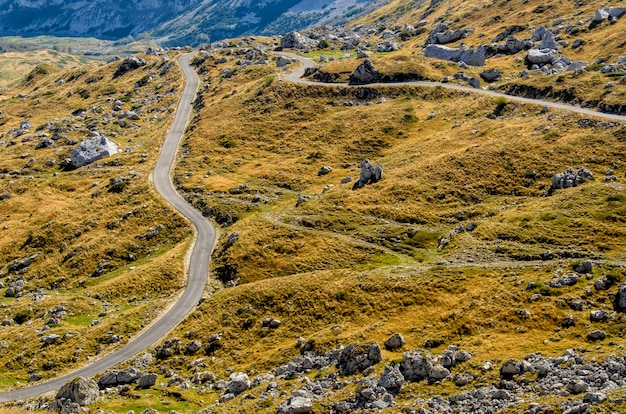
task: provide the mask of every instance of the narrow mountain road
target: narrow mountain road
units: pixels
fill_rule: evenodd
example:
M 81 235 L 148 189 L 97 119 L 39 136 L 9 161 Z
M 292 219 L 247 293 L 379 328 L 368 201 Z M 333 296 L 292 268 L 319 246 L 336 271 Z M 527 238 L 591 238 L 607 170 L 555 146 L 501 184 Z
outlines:
M 578 107 L 571 105 L 543 100 L 520 97 L 489 90 L 480 89 L 449 83 L 422 81 L 401 82 L 393 83 L 375 83 L 363 85 L 351 85 L 347 83 L 326 83 L 310 81 L 302 78 L 307 68 L 311 68 L 317 65 L 310 59 L 292 53 L 284 52 L 276 52 L 276 54 L 289 58 L 297 59 L 301 64 L 299 68 L 283 77 L 288 81 L 302 84 L 313 85 L 347 86 L 358 87 L 369 87 L 384 86 L 388 87 L 399 86 L 434 87 L 442 87 L 448 89 L 481 94 L 496 97 L 503 97 L 508 100 L 531 104 L 544 105 L 551 108 L 566 110 L 596 117 L 618 121 L 626 122 L 626 116 L 599 112 L 594 110 Z
M 190 65 L 191 54 L 185 54 L 178 60 L 186 78 L 186 84 L 177 109 L 175 119 L 166 138 L 153 174 L 154 187 L 163 197 L 169 203 L 192 223 L 196 231 L 196 238 L 193 244 L 189 262 L 187 285 L 183 294 L 172 307 L 152 324 L 122 348 L 84 367 L 63 376 L 38 384 L 0 394 L 0 402 L 7 402 L 29 398 L 57 390 L 70 380 L 78 376 L 92 377 L 132 357 L 161 339 L 178 324 L 196 307 L 204 292 L 208 276 L 209 260 L 216 240 L 216 231 L 213 225 L 179 195 L 173 187 L 170 174 L 178 148 L 187 124 L 199 83 L 198 76 Z

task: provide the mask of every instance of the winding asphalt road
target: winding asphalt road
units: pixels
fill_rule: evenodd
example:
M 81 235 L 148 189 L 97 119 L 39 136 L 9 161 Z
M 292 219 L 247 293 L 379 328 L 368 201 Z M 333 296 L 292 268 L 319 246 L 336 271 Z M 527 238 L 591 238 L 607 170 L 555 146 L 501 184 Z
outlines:
M 176 153 L 186 127 L 199 83 L 198 76 L 190 65 L 191 54 L 185 54 L 178 61 L 185 75 L 186 84 L 176 112 L 175 119 L 166 138 L 153 174 L 153 181 L 156 189 L 165 200 L 189 220 L 195 228 L 196 236 L 189 259 L 188 277 L 186 289 L 178 301 L 162 316 L 122 348 L 93 363 L 68 374 L 39 384 L 0 394 L 0 402 L 7 402 L 29 398 L 57 390 L 70 380 L 78 376 L 92 377 L 132 357 L 157 342 L 185 318 L 184 317 L 196 307 L 204 292 L 207 280 L 210 256 L 215 243 L 216 233 L 215 227 L 195 209 L 184 201 L 173 187 L 170 176 Z
M 613 120 L 626 122 L 626 116 L 599 112 L 594 110 L 578 107 L 571 105 L 543 100 L 533 99 L 509 95 L 489 90 L 480 89 L 449 83 L 422 81 L 417 81 L 390 83 L 375 83 L 363 85 L 352 85 L 345 83 L 325 83 L 312 81 L 301 78 L 307 68 L 311 68 L 317 65 L 310 59 L 292 53 L 284 52 L 275 52 L 285 57 L 297 59 L 301 64 L 299 68 L 292 72 L 283 76 L 285 80 L 302 84 L 362 87 L 383 86 L 389 87 L 398 86 L 437 87 L 497 97 L 505 97 L 507 100 L 533 104 L 544 105 L 551 108 L 560 109 L 576 112 L 584 115 L 588 115 Z

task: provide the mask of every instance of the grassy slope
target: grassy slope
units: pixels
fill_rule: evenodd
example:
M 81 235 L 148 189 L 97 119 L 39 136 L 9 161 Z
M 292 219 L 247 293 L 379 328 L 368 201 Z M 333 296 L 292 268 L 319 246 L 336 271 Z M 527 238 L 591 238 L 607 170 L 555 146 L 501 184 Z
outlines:
M 183 219 L 166 207 L 149 185 L 148 178 L 157 158 L 163 132 L 168 127 L 182 82 L 177 65 L 160 75 L 164 65 L 159 58 L 148 57 L 148 65 L 115 79 L 113 74 L 119 64 L 84 66 L 65 73 L 41 64 L 20 83 L 2 92 L 0 103 L 2 120 L 0 156 L 3 160 L 0 193 L 11 196 L 1 202 L 3 215 L 0 221 L 0 269 L 3 284 L 0 314 L 2 319 L 13 319 L 21 313 L 27 316 L 24 324 L 14 323 L 0 330 L 3 351 L 0 359 L 5 387 L 24 382 L 33 374 L 46 378 L 79 366 L 99 353 L 108 352 L 126 341 L 154 318 L 183 284 L 183 258 L 191 233 Z M 73 171 L 63 171 L 58 167 L 75 146 L 94 129 L 115 141 L 124 152 L 113 157 Z M 140 114 L 141 121 L 127 121 L 123 128 L 115 115 L 107 121 L 105 116 L 116 99 L 122 99 L 124 111 L 133 109 Z M 58 305 L 67 307 L 67 319 L 45 332 L 41 329 L 50 315 L 47 311 Z M 37 254 L 34 263 L 20 275 L 8 272 L 10 262 Z M 21 276 L 28 283 L 21 298 L 4 298 L 6 289 Z M 110 191 L 109 180 L 121 176 L 129 178 L 127 187 L 119 193 Z M 26 118 L 33 127 L 27 134 L 17 137 L 10 131 Z M 45 346 L 40 343 L 40 337 L 52 333 L 61 335 L 62 339 L 55 345 Z M 41 138 L 56 135 L 58 139 L 51 148 L 35 149 Z M 103 276 L 90 277 L 101 263 L 107 263 Z M 135 87 L 136 81 L 150 76 L 154 79 L 145 86 Z M 165 229 L 151 238 L 150 234 L 157 224 Z M 121 343 L 106 343 L 115 335 L 121 336 Z M 84 117 L 70 115 L 78 109 L 86 110 Z M 96 319 L 102 321 L 99 325 L 89 326 Z M 129 304 L 131 296 L 139 299 Z M 24 348 L 24 342 L 34 346 Z
M 239 286 L 218 292 L 173 334 L 184 342 L 194 337 L 206 343 L 211 334 L 221 333 L 223 341 L 207 368 L 224 378 L 230 370 L 243 370 L 253 376 L 285 362 L 299 352 L 294 346 L 298 337 L 314 340 L 319 351 L 361 340 L 383 341 L 394 331 L 407 336 L 407 349 L 422 346 L 427 339 L 441 340 L 441 348 L 454 343 L 474 353 L 470 373 L 487 359 L 496 362 L 538 351 L 546 355 L 560 355 L 566 348 L 579 347 L 595 358 L 621 351 L 624 318 L 619 315 L 609 322 L 589 324 L 589 310 L 609 307 L 615 289 L 596 293 L 592 283 L 599 278 L 626 279 L 623 269 L 625 218 L 623 126 L 578 127 L 581 116 L 563 111 L 541 112 L 540 106 L 506 103 L 495 118 L 496 99 L 436 89 L 377 89 L 378 95 L 359 101 L 349 89 L 292 85 L 272 78 L 266 68 L 240 68 L 232 79 L 222 79 L 218 72 L 226 66 L 209 64 L 203 107 L 188 138 L 176 175 L 180 187 L 192 202 L 219 218 L 230 217 L 212 264 L 218 277 L 237 280 Z M 579 257 L 595 259 L 594 272 L 573 288 L 549 289 L 537 302 L 529 299 L 559 271 L 571 272 Z M 582 165 L 596 173 L 595 181 L 546 196 L 553 174 Z M 339 182 L 346 176 L 359 177 L 358 163 L 367 157 L 386 168 L 383 181 L 357 190 Z M 410 393 L 426 396 L 456 392 L 454 388 L 413 384 L 401 393 L 399 406 L 410 405 Z M 275 410 L 279 402 L 236 401 L 219 407 L 220 412 Z M 445 249 L 437 249 L 437 242 L 459 224 L 477 223 L 475 231 L 458 235 Z M 160 364 L 190 377 L 187 365 L 194 357 L 179 356 Z M 606 329 L 610 338 L 594 345 L 586 340 L 591 329 Z M 283 323 L 278 330 L 268 332 L 260 327 L 265 317 L 279 318 Z M 573 328 L 560 328 L 562 318 L 572 313 L 578 324 Z M 575 312 L 567 304 L 582 296 L 587 309 Z M 238 231 L 238 241 L 226 248 L 227 236 Z M 611 169 L 618 181 L 605 183 L 603 177 Z M 326 164 L 334 171 L 321 177 L 316 173 Z M 546 249 L 556 254 L 554 260 L 540 260 Z M 402 353 L 383 353 L 386 361 L 398 359 Z M 203 394 L 204 402 L 216 401 L 218 393 Z M 311 198 L 296 208 L 299 193 Z M 197 398 L 193 392 L 182 397 L 190 402 Z M 526 289 L 531 281 L 539 288 Z M 286 390 L 298 384 L 286 382 Z M 530 310 L 528 319 L 520 311 Z
M 237 280 L 237 287 L 219 290 L 171 335 L 184 344 L 194 338 L 206 344 L 213 333 L 222 334 L 221 349 L 191 356 L 181 354 L 154 364 L 150 369 L 162 373 L 171 368 L 179 375 L 191 377 L 190 361 L 205 357 L 206 369 L 225 379 L 231 370 L 242 370 L 253 376 L 285 362 L 300 352 L 295 346 L 298 336 L 315 342 L 318 351 L 369 339 L 382 343 L 393 331 L 405 335 L 408 349 L 420 347 L 429 339 L 442 343 L 434 353 L 453 343 L 473 353 L 473 359 L 463 370 L 476 374 L 485 360 L 495 362 L 536 352 L 552 356 L 576 347 L 592 359 L 622 352 L 624 316 L 600 323 L 589 323 L 589 310 L 611 307 L 615 286 L 608 291 L 594 291 L 592 282 L 603 277 L 624 281 L 626 215 L 624 126 L 615 125 L 577 126 L 581 116 L 562 111 L 541 112 L 540 106 L 506 103 L 495 118 L 495 99 L 437 89 L 381 88 L 360 100 L 348 89 L 287 84 L 274 77 L 275 68 L 238 66 L 232 79 L 223 79 L 219 72 L 233 62 L 217 65 L 207 60 L 202 104 L 182 152 L 174 179 L 189 200 L 226 224 L 212 264 L 216 278 Z M 452 18 L 478 28 L 465 42 L 471 45 L 481 44 L 480 31 L 490 40 L 505 24 L 482 26 L 496 8 L 506 25 L 531 21 L 534 26 L 551 22 L 558 10 L 564 16 L 574 12 L 568 4 L 549 3 L 560 8 L 551 14 L 530 13 L 538 2 L 442 3 L 439 15 L 452 3 Z M 214 404 L 219 395 L 216 391 L 181 390 L 160 384 L 168 381 L 161 375 L 154 390 L 132 391 L 128 397 L 106 396 L 96 407 L 122 412 L 148 407 L 189 412 Z M 419 51 L 424 38 L 417 36 L 396 54 L 375 57 L 375 63 L 397 69 L 390 61 L 407 62 L 433 79 L 458 72 L 457 65 L 423 60 Z M 593 258 L 594 272 L 571 288 L 545 290 L 538 300 L 530 300 L 559 271 L 570 272 L 580 258 Z M 597 178 L 579 187 L 545 195 L 554 174 L 579 165 L 589 168 Z M 385 166 L 384 180 L 355 191 L 340 181 L 346 176 L 359 177 L 358 163 L 366 157 Z M 581 35 L 607 39 L 602 48 L 585 48 L 568 56 L 587 60 L 619 50 L 616 38 L 620 25 Z M 410 384 L 398 397 L 398 409 L 420 397 L 461 392 L 446 382 L 442 385 Z M 282 398 L 270 403 L 239 399 L 211 408 L 218 412 L 275 412 Z M 592 94 L 609 79 L 593 72 L 561 82 L 582 83 L 581 89 Z M 381 24 L 415 23 L 425 6 L 380 19 Z M 439 240 L 459 224 L 477 223 L 475 231 L 458 235 L 443 249 L 436 248 Z M 523 68 L 511 58 L 489 61 L 511 76 Z M 592 344 L 585 339 L 590 329 L 606 329 L 609 338 Z M 343 60 L 326 69 L 347 74 L 358 63 Z M 260 326 L 266 316 L 282 320 L 280 328 L 268 332 Z M 577 326 L 565 329 L 560 326 L 562 318 L 572 313 Z M 572 312 L 568 303 L 582 297 L 586 309 Z M 395 2 L 369 21 L 373 22 L 406 2 Z M 285 392 L 300 387 L 299 380 L 280 382 Z M 600 3 L 591 1 L 580 9 L 589 16 Z M 338 395 L 315 404 L 324 413 Z M 383 352 L 384 361 L 398 360 L 402 352 Z M 624 87 L 618 87 L 605 98 L 620 100 Z M 555 260 L 539 260 L 546 249 L 556 254 Z M 328 176 L 316 175 L 325 164 L 334 168 Z M 238 239 L 227 249 L 227 237 L 237 231 Z M 311 198 L 296 208 L 299 193 Z M 618 181 L 603 182 L 609 169 Z M 498 382 L 497 373 L 479 381 Z M 623 410 L 617 401 L 605 409 Z M 557 78 L 534 78 L 552 84 Z M 555 404 L 561 397 L 541 400 Z M 624 397 L 619 389 L 610 397 Z M 531 281 L 539 287 L 527 289 Z

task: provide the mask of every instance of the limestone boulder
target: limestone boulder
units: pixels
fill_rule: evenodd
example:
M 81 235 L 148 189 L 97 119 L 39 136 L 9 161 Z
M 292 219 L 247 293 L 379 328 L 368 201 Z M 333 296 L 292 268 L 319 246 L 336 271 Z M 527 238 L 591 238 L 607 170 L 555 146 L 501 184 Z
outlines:
M 96 133 L 97 135 L 81 142 L 70 154 L 71 164 L 75 169 L 92 163 L 106 157 L 114 155 L 120 152 L 119 147 L 111 140 Z
M 375 67 L 370 59 L 367 59 L 357 67 L 351 76 L 349 80 L 350 84 L 364 84 L 375 83 L 381 79 L 381 75 Z

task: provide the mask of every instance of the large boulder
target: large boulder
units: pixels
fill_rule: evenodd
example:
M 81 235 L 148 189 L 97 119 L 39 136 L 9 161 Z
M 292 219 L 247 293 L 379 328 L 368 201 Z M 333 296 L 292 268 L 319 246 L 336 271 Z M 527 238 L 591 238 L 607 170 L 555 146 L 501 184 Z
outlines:
M 358 182 L 354 184 L 353 188 L 356 189 L 360 188 L 369 183 L 375 183 L 381 180 L 383 172 L 382 165 L 378 165 L 369 161 L 371 160 L 366 159 L 359 164 L 361 168 L 360 177 Z
M 376 364 L 382 360 L 382 356 L 380 347 L 377 342 L 367 342 L 363 343 L 356 343 L 346 346 L 340 353 L 337 364 L 341 375 L 351 375 L 364 370 L 369 367 Z
M 560 173 L 553 176 L 551 185 L 550 192 L 551 193 L 556 190 L 566 188 L 575 187 L 583 183 L 588 180 L 593 179 L 593 174 L 588 169 L 584 168 L 580 168 L 576 170 L 569 168 L 563 173 Z
M 309 413 L 313 412 L 313 402 L 311 398 L 300 396 L 293 396 L 289 398 L 279 406 L 278 411 L 279 414 L 302 414 Z
M 400 371 L 405 379 L 408 381 L 418 381 L 429 378 L 430 373 L 433 368 L 433 364 L 429 353 L 418 349 L 405 352 L 400 365 Z
M 397 393 L 406 382 L 400 370 L 398 365 L 393 364 L 385 366 L 385 369 L 378 382 L 377 385 L 384 388 L 388 391 L 393 393 Z
M 227 383 L 227 387 L 228 393 L 233 393 L 231 394 L 237 395 L 245 391 L 250 388 L 251 382 L 247 374 L 243 373 L 232 373 L 229 378 L 229 382 Z
M 468 36 L 472 31 L 472 29 L 462 29 L 458 30 L 449 30 L 442 32 L 436 33 L 433 37 L 434 43 L 441 44 L 445 44 L 454 42 Z
M 281 38 L 280 45 L 281 48 L 298 49 L 306 49 L 318 46 L 318 41 L 314 40 L 303 35 L 296 31 L 292 31 Z
M 155 373 L 149 373 L 139 378 L 138 383 L 138 387 L 141 388 L 149 388 L 155 385 L 156 383 L 157 378 L 157 374 Z
M 554 50 L 550 49 L 530 49 L 526 58 L 530 64 L 536 64 L 540 65 L 548 63 L 551 63 L 555 56 Z
M 480 73 L 480 76 L 485 82 L 490 83 L 498 81 L 501 78 L 502 74 L 496 69 L 490 69 L 484 71 Z
M 81 406 L 86 406 L 96 401 L 99 396 L 99 391 L 98 386 L 95 381 L 81 377 L 76 377 L 67 383 L 57 392 L 56 399 L 59 400 L 69 400 Z
M 102 136 L 97 133 L 92 133 L 90 138 L 81 142 L 70 154 L 71 165 L 76 168 L 93 163 L 103 158 L 119 153 L 121 151 L 116 144 L 107 138 Z
M 147 63 L 143 58 L 139 58 L 132 56 L 134 57 L 129 57 L 123 60 L 119 66 L 114 74 L 114 78 L 121 76 L 130 71 L 146 65 Z
M 555 50 L 557 49 L 557 45 L 553 35 L 552 32 L 548 31 L 543 35 L 542 41 L 539 47 L 539 49 L 544 49 Z
M 349 80 L 350 84 L 364 84 L 375 83 L 381 79 L 381 75 L 374 66 L 370 59 L 366 59 L 364 62 L 359 65 L 351 75 Z
M 456 62 L 463 62 L 471 66 L 484 66 L 485 62 L 485 50 L 482 46 L 476 49 L 455 49 L 440 45 L 434 44 L 430 44 L 424 48 L 424 56 L 439 59 Z
M 626 282 L 622 282 L 619 286 L 617 294 L 615 298 L 615 310 L 621 312 L 626 312 Z

